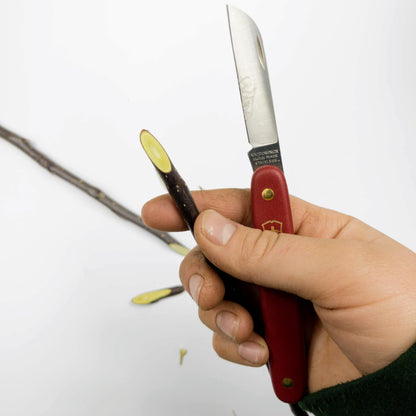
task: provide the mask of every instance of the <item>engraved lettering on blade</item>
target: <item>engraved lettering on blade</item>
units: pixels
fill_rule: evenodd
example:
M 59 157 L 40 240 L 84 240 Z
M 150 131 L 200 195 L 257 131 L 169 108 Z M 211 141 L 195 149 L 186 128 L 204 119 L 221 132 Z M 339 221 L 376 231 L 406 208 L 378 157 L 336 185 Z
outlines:
M 252 112 L 253 108 L 253 104 L 255 92 L 255 86 L 250 77 L 246 76 L 240 78 L 239 83 L 242 105 L 245 117 L 250 116 Z
M 252 161 L 256 166 L 273 165 L 277 166 L 281 163 L 279 150 L 275 149 L 271 150 L 254 152 L 252 152 L 250 156 Z

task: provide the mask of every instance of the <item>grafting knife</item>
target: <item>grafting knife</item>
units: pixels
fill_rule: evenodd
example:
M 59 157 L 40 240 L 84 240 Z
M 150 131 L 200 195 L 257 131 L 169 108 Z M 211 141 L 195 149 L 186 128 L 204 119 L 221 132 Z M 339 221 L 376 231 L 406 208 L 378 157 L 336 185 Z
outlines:
M 293 234 L 293 227 L 289 197 L 281 160 L 278 136 L 266 60 L 261 35 L 255 23 L 247 14 L 236 8 L 227 5 L 228 18 L 235 63 L 236 67 L 245 122 L 249 143 L 253 146 L 248 155 L 254 171 L 251 188 L 253 227 L 260 229 Z M 304 393 L 306 384 L 306 357 L 304 335 L 299 299 L 294 295 L 281 291 L 260 287 L 260 298 L 264 328 L 264 335 L 270 351 L 269 369 L 274 390 L 278 398 L 287 403 L 295 403 L 301 399 Z

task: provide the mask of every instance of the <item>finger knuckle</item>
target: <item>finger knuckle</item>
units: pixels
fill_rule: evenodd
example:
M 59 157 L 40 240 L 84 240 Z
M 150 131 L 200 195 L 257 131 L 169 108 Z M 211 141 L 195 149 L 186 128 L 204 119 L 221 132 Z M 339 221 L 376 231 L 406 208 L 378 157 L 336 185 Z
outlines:
M 251 232 L 246 234 L 245 238 L 241 239 L 241 262 L 240 267 L 248 271 L 250 271 L 267 258 L 276 250 L 280 234 L 272 231 L 266 231 L 256 230 L 256 232 Z
M 212 346 L 214 350 L 219 357 L 223 359 L 228 359 L 228 356 L 226 348 L 224 348 L 224 339 L 219 335 L 215 333 L 214 332 L 212 339 Z
M 179 268 L 179 275 L 182 280 L 188 277 L 193 274 L 198 270 L 199 270 L 205 261 L 205 258 L 202 253 L 198 246 L 197 246 L 188 253 L 182 261 Z
M 207 320 L 206 317 L 207 316 L 206 311 L 202 310 L 204 309 L 199 308 L 198 311 L 198 316 L 201 322 L 206 326 L 209 326 L 206 323 Z

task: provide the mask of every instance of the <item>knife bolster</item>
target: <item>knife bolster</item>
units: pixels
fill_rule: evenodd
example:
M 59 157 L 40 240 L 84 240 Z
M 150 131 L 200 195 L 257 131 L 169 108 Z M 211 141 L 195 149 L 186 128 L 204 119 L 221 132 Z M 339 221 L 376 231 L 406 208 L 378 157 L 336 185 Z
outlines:
M 258 168 L 262 166 L 268 165 L 272 165 L 278 167 L 283 172 L 283 168 L 281 158 L 280 147 L 278 142 L 273 144 L 254 148 L 248 152 L 249 158 L 254 172 Z

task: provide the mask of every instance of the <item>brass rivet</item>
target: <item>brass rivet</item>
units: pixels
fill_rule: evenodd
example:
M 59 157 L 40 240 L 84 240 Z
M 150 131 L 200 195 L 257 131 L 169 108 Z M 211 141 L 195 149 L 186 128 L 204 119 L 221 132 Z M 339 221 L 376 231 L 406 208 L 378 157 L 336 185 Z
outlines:
M 262 192 L 262 197 L 263 199 L 268 201 L 273 199 L 274 195 L 274 191 L 273 190 L 269 188 L 265 188 Z
M 287 388 L 289 388 L 293 387 L 294 383 L 294 381 L 290 378 L 284 378 L 282 381 L 282 385 Z

